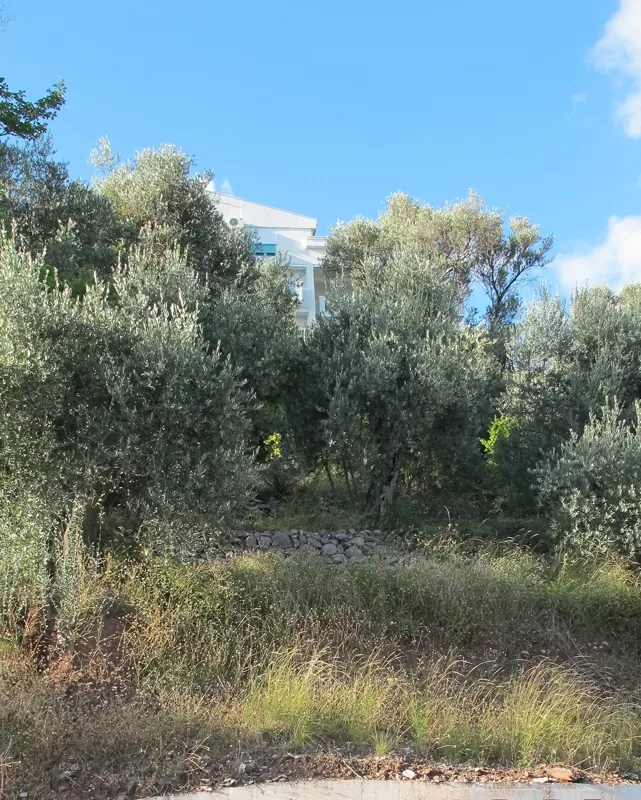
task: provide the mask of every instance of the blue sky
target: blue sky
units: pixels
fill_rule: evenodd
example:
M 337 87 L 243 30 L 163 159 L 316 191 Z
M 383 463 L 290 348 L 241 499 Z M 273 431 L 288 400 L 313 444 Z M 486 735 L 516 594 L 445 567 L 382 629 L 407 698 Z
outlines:
M 115 150 L 127 158 L 140 148 L 171 141 L 197 157 L 199 167 L 214 169 L 218 188 L 227 180 L 236 195 L 317 217 L 321 234 L 338 219 L 377 215 L 389 193 L 400 189 L 435 206 L 462 197 L 473 187 L 493 205 L 526 215 L 556 237 L 557 271 L 562 283 L 604 279 L 616 286 L 626 279 L 641 278 L 641 9 L 641 0 L 538 0 L 535 4 L 501 0 L 401 0 L 395 3 L 327 0 L 315 4 L 281 0 L 219 1 L 112 0 L 108 4 L 74 0 L 11 0 L 7 30 L 0 36 L 0 71 L 14 88 L 24 88 L 34 97 L 59 78 L 68 84 L 67 104 L 50 128 L 60 157 L 69 162 L 71 174 L 90 179 L 87 157 L 100 136 L 109 135 Z

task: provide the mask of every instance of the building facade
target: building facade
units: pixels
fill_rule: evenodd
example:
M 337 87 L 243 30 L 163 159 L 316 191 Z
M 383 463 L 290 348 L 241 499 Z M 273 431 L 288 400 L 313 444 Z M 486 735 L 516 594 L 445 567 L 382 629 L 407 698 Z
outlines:
M 316 236 L 317 223 L 316 219 L 223 194 L 217 194 L 218 208 L 227 224 L 234 229 L 243 229 L 256 235 L 256 252 L 259 257 L 281 255 L 288 260 L 292 274 L 292 289 L 299 297 L 298 317 L 299 325 L 305 328 L 317 315 L 325 313 L 325 288 L 320 264 L 325 254 L 326 237 Z

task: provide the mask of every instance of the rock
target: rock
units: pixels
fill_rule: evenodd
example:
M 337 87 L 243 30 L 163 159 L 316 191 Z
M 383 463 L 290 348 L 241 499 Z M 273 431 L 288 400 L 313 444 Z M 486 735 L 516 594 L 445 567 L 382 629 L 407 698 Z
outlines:
M 350 563 L 355 564 L 364 563 L 368 560 L 366 556 L 361 554 L 362 555 L 356 555 L 350 558 Z
M 538 777 L 534 778 L 531 782 L 537 784 L 551 783 L 555 781 L 546 776 L 544 777 Z
M 272 543 L 272 536 L 265 534 L 261 534 L 258 541 L 260 549 L 266 549 L 270 547 Z
M 379 530 L 373 530 L 372 532 L 373 536 L 379 537 L 382 536 L 382 532 Z
M 337 554 L 338 550 L 337 546 L 333 543 L 329 542 L 324 544 L 321 550 L 322 555 L 327 556 L 332 556 Z
M 359 536 L 355 536 L 351 541 L 351 545 L 353 546 L 362 548 L 363 547 L 365 543 L 363 538 Z
M 296 535 L 292 535 L 291 538 L 293 547 L 297 549 L 300 545 L 300 541 L 298 536 Z
M 403 777 L 409 780 L 413 780 L 417 777 L 417 773 L 410 769 L 406 769 L 401 773 Z
M 334 534 L 334 539 L 339 542 L 344 542 L 347 538 L 347 533 L 344 531 L 338 531 L 338 532 Z
M 340 564 L 345 563 L 346 559 L 345 555 L 341 553 L 338 553 L 333 556 L 332 557 L 332 563 L 336 564 Z
M 352 537 L 356 536 L 356 532 L 357 533 L 355 529 L 348 529 L 348 534 Z
M 351 545 L 346 551 L 345 554 L 347 557 L 352 558 L 356 556 L 361 556 L 362 554 L 361 549 L 356 546 Z
M 272 546 L 277 548 L 286 549 L 292 547 L 292 541 L 289 534 L 283 531 L 276 531 L 272 536 Z
M 319 556 L 321 552 L 317 548 L 310 543 L 307 543 L 300 546 L 297 552 L 307 555 L 314 556 Z
M 258 546 L 258 542 L 257 537 L 253 534 L 249 534 L 245 540 L 245 548 L 255 548 Z
M 324 530 L 320 532 L 320 540 L 322 544 L 326 544 L 330 542 L 330 535 L 326 530 L 325 532 Z
M 322 544 L 318 539 L 312 538 L 311 539 L 311 535 L 308 539 L 308 544 L 315 548 L 319 550 L 321 549 L 323 545 Z

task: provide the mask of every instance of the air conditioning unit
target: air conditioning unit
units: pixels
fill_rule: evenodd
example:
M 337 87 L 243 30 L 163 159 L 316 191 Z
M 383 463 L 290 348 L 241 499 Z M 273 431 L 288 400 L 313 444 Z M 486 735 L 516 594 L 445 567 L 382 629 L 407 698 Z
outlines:
M 242 228 L 243 226 L 243 219 L 240 217 L 238 217 L 234 216 L 236 217 L 231 217 L 228 222 L 229 226 L 232 228 Z

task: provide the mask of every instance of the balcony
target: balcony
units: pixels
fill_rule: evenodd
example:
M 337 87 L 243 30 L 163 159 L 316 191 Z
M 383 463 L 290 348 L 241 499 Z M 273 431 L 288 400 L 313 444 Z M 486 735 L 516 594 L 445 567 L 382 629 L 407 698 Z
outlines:
M 323 236 L 308 236 L 306 240 L 306 248 L 312 250 L 325 250 L 326 247 L 327 237 Z

